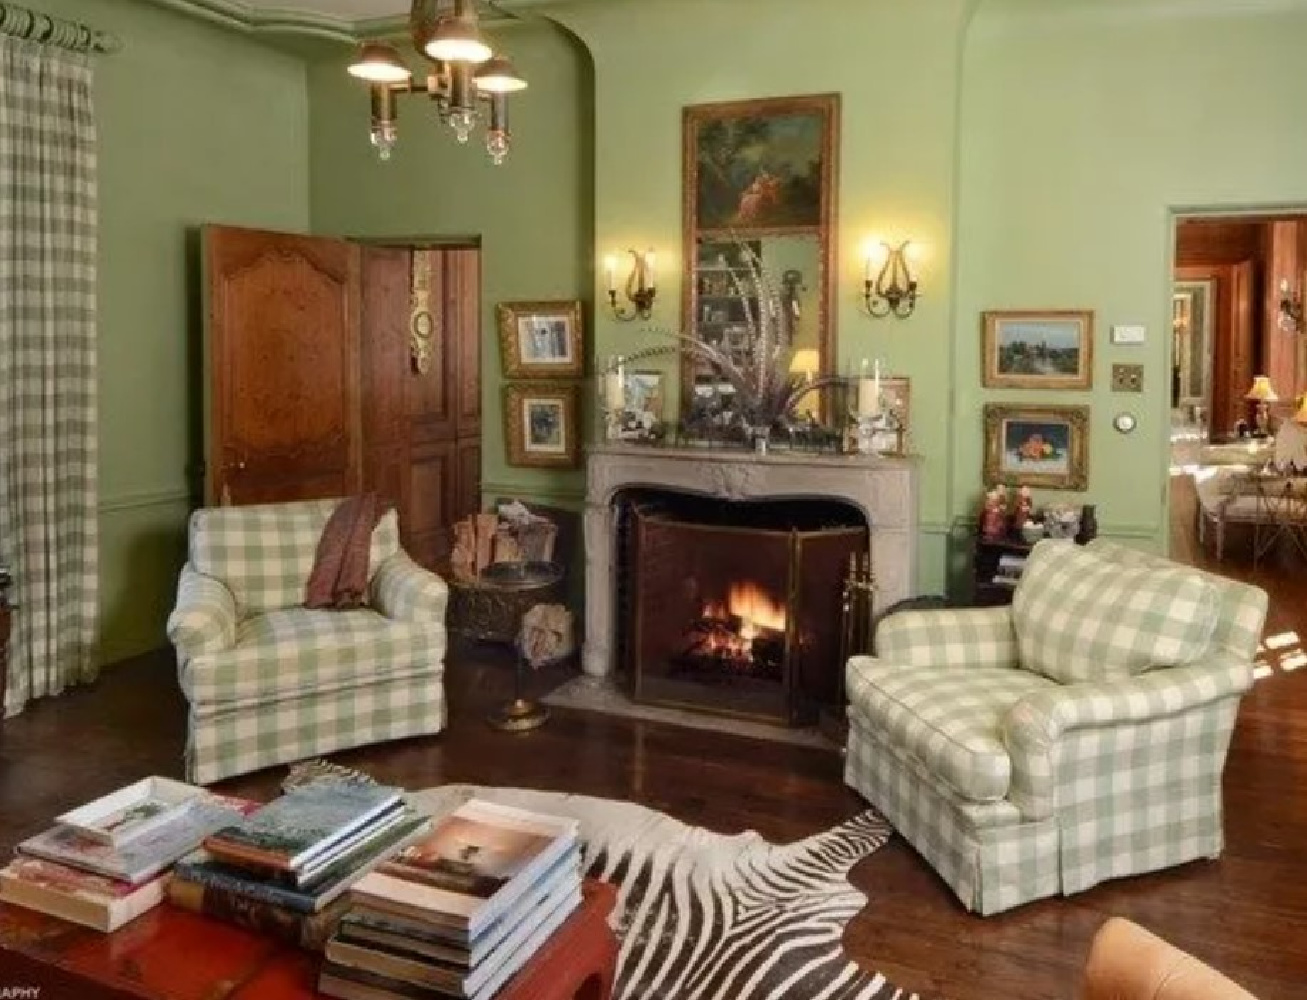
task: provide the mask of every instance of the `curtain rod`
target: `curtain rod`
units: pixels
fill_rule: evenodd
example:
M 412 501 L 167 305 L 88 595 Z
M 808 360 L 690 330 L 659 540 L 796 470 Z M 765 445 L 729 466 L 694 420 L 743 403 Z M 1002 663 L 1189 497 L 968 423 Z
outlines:
M 115 36 L 80 23 L 54 17 L 9 3 L 0 2 L 0 34 L 31 40 L 39 43 L 80 52 L 111 53 L 121 48 L 121 41 Z

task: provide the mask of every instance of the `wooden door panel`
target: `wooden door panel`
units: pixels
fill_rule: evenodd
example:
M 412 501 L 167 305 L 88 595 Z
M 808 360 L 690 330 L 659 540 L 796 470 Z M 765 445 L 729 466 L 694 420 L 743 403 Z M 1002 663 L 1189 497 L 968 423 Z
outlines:
M 357 249 L 342 241 L 212 226 L 203 231 L 209 308 L 207 329 L 209 374 L 206 494 L 208 502 L 250 503 L 314 498 L 355 493 L 361 485 L 361 429 L 358 418 L 358 311 L 359 277 Z
M 447 561 L 451 545 L 449 527 L 454 519 L 456 476 L 456 449 L 453 442 L 437 442 L 411 452 L 402 474 L 405 481 L 404 495 L 401 501 L 401 521 L 408 526 L 404 536 L 405 549 L 420 564 L 434 569 Z
M 456 406 L 456 433 L 459 438 L 479 435 L 481 415 L 481 386 L 480 379 L 481 325 L 480 248 L 455 248 L 447 250 L 446 283 L 446 313 L 450 331 L 451 350 L 456 353 L 455 378 Z
M 460 520 L 481 511 L 481 445 L 479 437 L 460 439 L 457 444 L 458 474 L 455 519 Z
M 362 333 L 363 427 L 369 453 L 404 440 L 406 419 L 404 396 L 408 352 L 410 252 L 399 248 L 365 247 L 362 252 L 363 291 Z
M 1246 417 L 1248 405 L 1243 398 L 1252 383 L 1256 361 L 1255 349 L 1256 269 L 1253 261 L 1245 261 L 1233 266 L 1231 283 L 1232 333 L 1232 347 L 1229 376 L 1233 418 Z

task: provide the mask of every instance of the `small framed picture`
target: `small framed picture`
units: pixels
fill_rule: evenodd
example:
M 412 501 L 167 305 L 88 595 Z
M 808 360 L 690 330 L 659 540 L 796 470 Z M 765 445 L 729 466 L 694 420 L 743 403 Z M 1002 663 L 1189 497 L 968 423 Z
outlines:
M 1021 388 L 1087 390 L 1093 386 L 1093 313 L 1089 311 L 1056 311 L 991 311 L 983 314 L 982 334 L 983 366 L 982 385 L 988 388 Z
M 507 302 L 497 305 L 497 319 L 505 377 L 512 379 L 537 379 L 582 378 L 584 369 L 581 305 L 579 301 L 540 302 Z
M 880 454 L 903 455 L 906 451 L 906 442 L 910 421 L 911 384 L 909 377 L 891 377 L 883 380 L 881 386 L 881 411 L 873 437 L 874 446 Z
M 579 461 L 578 419 L 578 392 L 574 386 L 554 385 L 511 385 L 504 386 L 504 412 L 507 458 L 510 465 L 529 467 L 575 468 Z
M 984 474 L 986 482 L 1070 490 L 1086 490 L 1088 480 L 1088 441 L 1089 407 L 1083 406 L 987 404 L 984 411 L 985 455 Z
M 646 416 L 656 423 L 664 420 L 665 406 L 664 373 L 660 371 L 641 371 L 629 372 L 627 376 L 627 394 L 628 406 L 632 411 Z

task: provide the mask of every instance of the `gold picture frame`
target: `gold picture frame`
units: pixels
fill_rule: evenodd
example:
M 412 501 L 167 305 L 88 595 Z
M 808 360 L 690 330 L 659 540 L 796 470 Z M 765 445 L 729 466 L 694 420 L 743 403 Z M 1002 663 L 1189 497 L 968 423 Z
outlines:
M 1088 486 L 1089 407 L 1085 405 L 1030 405 L 991 403 L 984 406 L 984 476 L 986 484 L 1003 483 L 1014 486 L 1024 485 L 1053 489 L 1083 491 Z
M 546 380 L 582 378 L 584 373 L 584 345 L 581 302 L 577 301 L 513 301 L 498 304 L 496 311 L 503 369 L 506 378 L 525 380 Z
M 1089 390 L 1093 383 L 1094 312 L 1088 310 L 1004 310 L 984 312 L 982 319 L 983 387 L 994 388 Z
M 505 440 L 508 465 L 535 468 L 576 468 L 579 463 L 579 394 L 576 386 L 539 383 L 505 385 L 503 391 Z

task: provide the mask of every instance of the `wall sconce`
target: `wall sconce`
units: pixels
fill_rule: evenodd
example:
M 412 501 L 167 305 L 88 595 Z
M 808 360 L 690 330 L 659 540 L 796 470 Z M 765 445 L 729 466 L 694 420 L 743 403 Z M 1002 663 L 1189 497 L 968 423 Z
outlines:
M 1302 332 L 1304 324 L 1304 308 L 1301 296 L 1293 291 L 1290 281 L 1282 278 L 1279 285 L 1280 298 L 1278 324 L 1281 330 L 1291 333 Z
M 656 296 L 655 255 L 653 249 L 641 253 L 633 249 L 628 251 L 631 255 L 633 262 L 623 290 L 625 297 L 635 308 L 631 309 L 618 306 L 618 290 L 616 282 L 617 260 L 616 255 L 609 255 L 604 259 L 607 278 L 607 289 L 612 313 L 619 321 L 650 320 Z
M 899 318 L 906 318 L 914 312 L 918 295 L 918 284 L 911 271 L 907 257 L 911 241 L 904 241 L 896 245 L 880 240 L 869 241 L 865 257 L 864 288 L 863 298 L 865 311 L 874 318 L 882 318 L 892 314 Z

